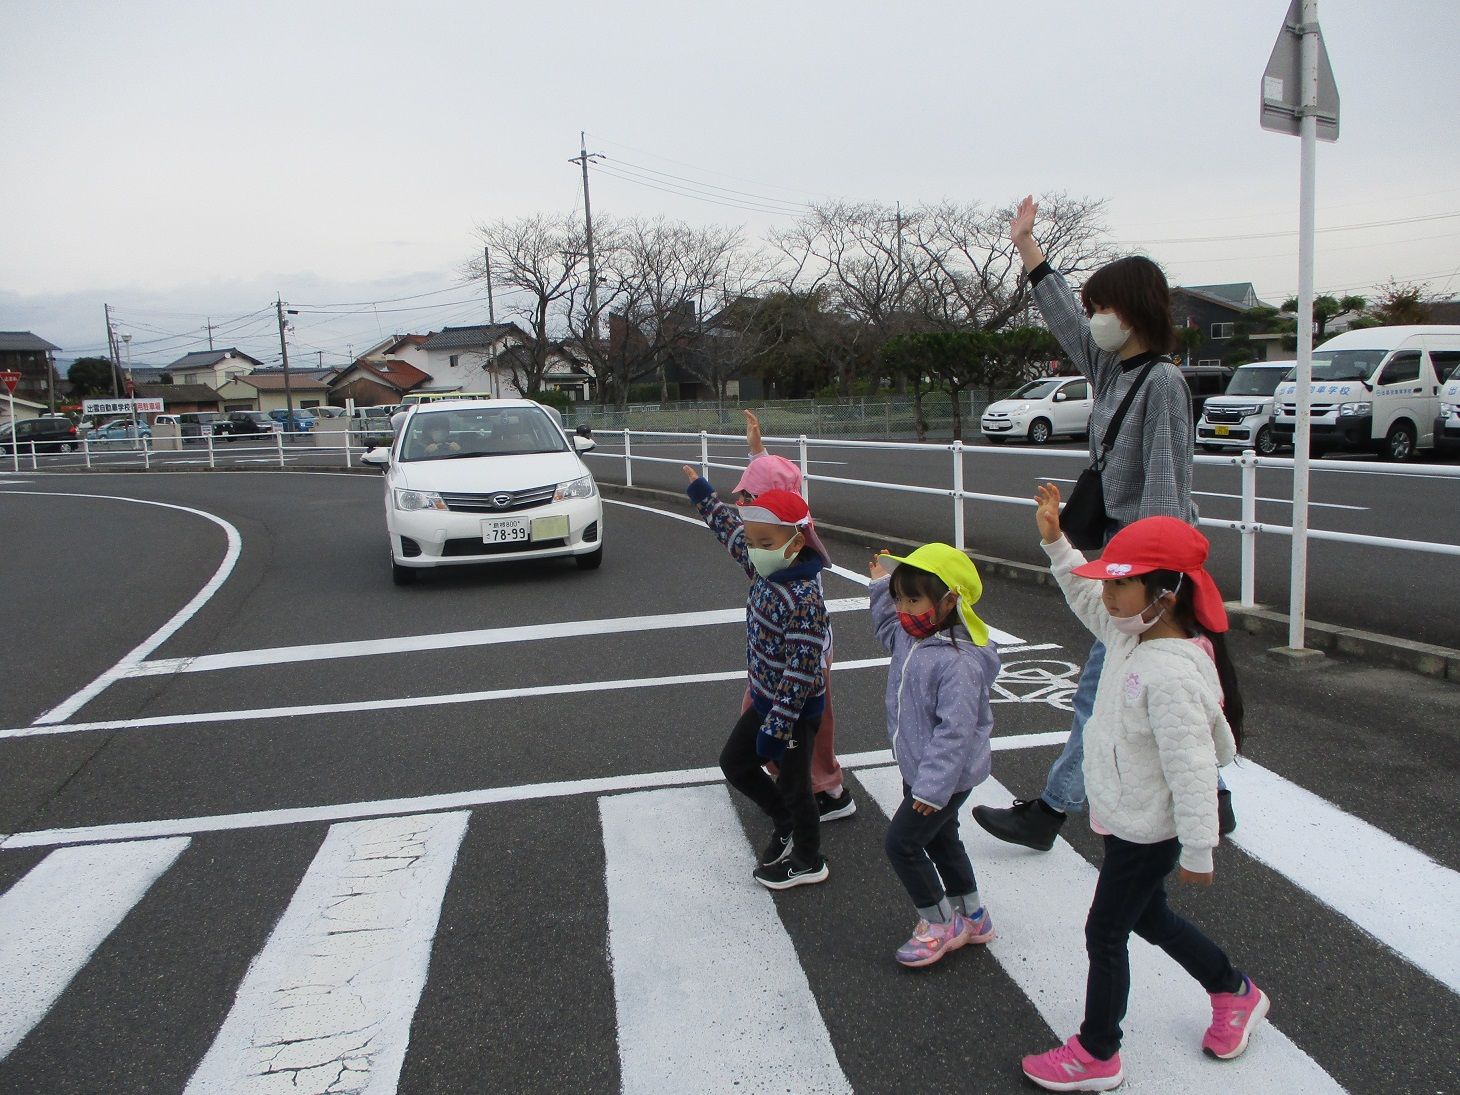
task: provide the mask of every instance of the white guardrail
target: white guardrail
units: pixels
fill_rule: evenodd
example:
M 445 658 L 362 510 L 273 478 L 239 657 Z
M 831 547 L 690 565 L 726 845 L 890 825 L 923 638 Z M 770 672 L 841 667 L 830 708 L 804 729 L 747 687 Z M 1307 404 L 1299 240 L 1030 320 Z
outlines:
M 911 443 L 812 439 L 804 437 L 764 437 L 765 443 L 797 446 L 804 494 L 809 501 L 811 484 L 818 482 L 948 498 L 952 502 L 953 544 L 963 550 L 966 546 L 966 502 L 970 500 L 1034 507 L 1033 497 L 992 494 L 965 489 L 965 459 L 1021 454 L 1063 458 L 1089 465 L 1086 451 L 1004 446 L 994 449 L 959 442 Z M 949 487 L 931 487 L 812 474 L 809 457 L 813 450 L 830 448 L 947 453 L 950 458 Z M 1253 449 L 1229 456 L 1197 455 L 1196 463 L 1240 468 L 1241 472 L 1241 517 L 1236 520 L 1202 517 L 1200 525 L 1238 532 L 1241 538 L 1241 605 L 1256 606 L 1256 545 L 1258 534 L 1293 535 L 1293 527 L 1257 521 L 1257 469 L 1292 469 L 1293 459 L 1257 456 Z M 745 442 L 744 434 L 683 433 L 643 430 L 596 430 L 595 437 L 622 437 L 624 453 L 593 452 L 592 457 L 624 460 L 626 485 L 633 486 L 634 463 L 684 464 L 683 458 L 634 454 L 633 439 L 700 444 L 699 467 L 706 477 L 711 469 L 743 471 L 743 465 L 711 462 L 709 455 L 710 441 Z M 1313 462 L 1309 470 L 1320 474 L 1423 475 L 1460 480 L 1460 465 Z M 1307 538 L 1453 556 L 1460 556 L 1460 545 L 1309 528 Z
M 238 437 L 208 434 L 169 439 L 140 438 L 94 439 L 85 434 L 69 440 L 44 441 L 22 440 L 16 445 L 0 439 L 0 468 L 9 463 L 13 472 L 21 471 L 24 458 L 30 471 L 82 466 L 86 468 L 140 466 L 148 471 L 155 465 L 200 463 L 205 460 L 208 468 L 218 468 L 221 459 L 240 458 L 286 467 L 288 460 L 311 456 L 338 456 L 346 468 L 355 466 L 357 458 L 376 446 L 364 443 L 365 439 L 389 436 L 389 426 L 382 430 L 334 431 L 317 436 L 307 431 Z

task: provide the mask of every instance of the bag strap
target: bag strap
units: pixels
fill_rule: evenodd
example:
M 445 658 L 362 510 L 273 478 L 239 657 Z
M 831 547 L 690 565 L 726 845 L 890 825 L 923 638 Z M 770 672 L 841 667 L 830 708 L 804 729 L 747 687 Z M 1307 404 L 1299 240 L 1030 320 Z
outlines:
M 1155 366 L 1163 362 L 1169 362 L 1170 358 L 1160 357 L 1148 362 L 1142 369 L 1117 408 L 1108 425 L 1102 440 L 1101 449 L 1095 465 L 1102 470 L 1106 458 L 1114 446 L 1120 429 L 1137 392 Z

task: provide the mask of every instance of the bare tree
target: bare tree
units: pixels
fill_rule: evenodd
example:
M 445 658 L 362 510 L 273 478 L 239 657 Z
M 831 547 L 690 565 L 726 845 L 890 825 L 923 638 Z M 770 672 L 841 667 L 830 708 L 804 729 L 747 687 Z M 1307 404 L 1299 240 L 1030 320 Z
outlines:
M 565 313 L 570 297 L 582 276 L 586 251 L 582 225 L 566 215 L 538 215 L 510 220 L 502 220 L 480 226 L 477 233 L 489 251 L 495 287 L 516 291 L 506 313 L 523 320 L 532 338 L 523 352 L 499 356 L 498 362 L 521 393 L 534 394 L 541 390 L 550 361 L 553 330 L 565 323 Z M 485 281 L 484 258 L 468 264 L 467 275 Z

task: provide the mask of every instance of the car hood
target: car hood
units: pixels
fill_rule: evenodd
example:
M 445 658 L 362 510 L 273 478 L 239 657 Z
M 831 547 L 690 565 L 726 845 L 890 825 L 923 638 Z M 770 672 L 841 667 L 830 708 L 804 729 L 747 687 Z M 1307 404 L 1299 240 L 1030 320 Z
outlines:
M 582 463 L 573 452 L 509 456 L 485 456 L 398 463 L 392 468 L 395 487 L 417 490 L 459 493 L 484 493 L 521 490 L 574 480 L 585 474 Z
M 1009 414 L 1021 413 L 1032 408 L 1037 405 L 1037 401 L 1033 401 L 1021 399 L 1004 399 L 990 403 L 984 413 L 997 412 Z
M 1263 405 L 1271 405 L 1275 396 L 1252 395 L 1248 396 L 1235 396 L 1223 395 L 1210 397 L 1205 400 L 1205 406 L 1217 408 L 1224 407 Z

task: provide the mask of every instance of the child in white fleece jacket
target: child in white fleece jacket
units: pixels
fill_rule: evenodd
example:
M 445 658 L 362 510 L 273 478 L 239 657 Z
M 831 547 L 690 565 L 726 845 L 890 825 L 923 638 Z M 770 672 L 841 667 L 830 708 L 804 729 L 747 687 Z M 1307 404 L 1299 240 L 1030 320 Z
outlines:
M 1059 488 L 1047 484 L 1037 490 L 1037 519 L 1051 568 L 1073 611 L 1108 649 L 1091 716 L 1085 728 L 1084 772 L 1092 827 L 1104 836 L 1105 854 L 1085 930 L 1089 960 L 1085 1015 L 1079 1033 L 1054 1050 L 1023 1058 L 1024 1074 L 1049 1091 L 1108 1091 L 1124 1080 L 1119 1050 L 1130 985 L 1127 943 L 1132 932 L 1166 951 L 1211 994 L 1213 1018 L 1201 1044 L 1206 1055 L 1225 1060 L 1241 1055 L 1270 1001 L 1202 931 L 1170 910 L 1163 882 L 1179 862 L 1181 881 L 1210 886 L 1214 877 L 1212 850 L 1218 842 L 1217 765 L 1232 761 L 1240 738 L 1242 704 L 1224 642 L 1227 620 L 1220 593 L 1204 567 L 1209 545 L 1200 531 L 1173 517 L 1149 517 L 1117 532 L 1098 561 L 1090 563 L 1059 533 Z

